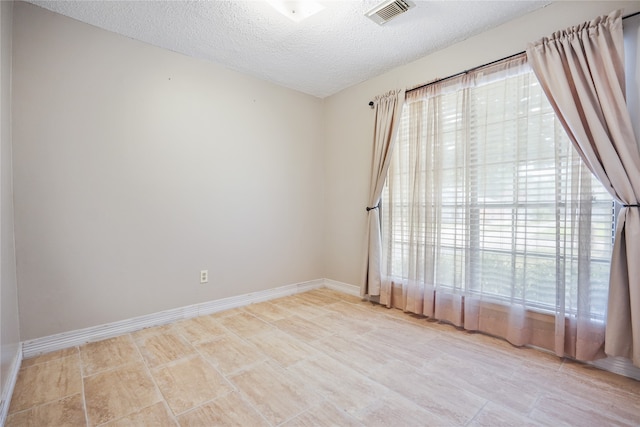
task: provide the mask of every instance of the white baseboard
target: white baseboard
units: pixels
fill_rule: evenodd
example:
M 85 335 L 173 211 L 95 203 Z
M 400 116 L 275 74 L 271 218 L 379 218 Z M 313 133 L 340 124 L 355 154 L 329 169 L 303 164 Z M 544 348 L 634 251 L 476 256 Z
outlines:
M 640 381 L 640 367 L 634 366 L 631 360 L 619 357 L 609 357 L 602 359 L 589 363 L 592 365 L 604 370 L 608 371 Z
M 299 293 L 327 286 L 324 278 L 310 281 L 284 286 L 187 306 L 120 321 L 72 331 L 47 336 L 23 342 L 22 354 L 25 359 L 42 354 L 84 344 L 88 342 L 103 340 L 150 327 L 159 326 L 179 320 L 205 315 Z M 332 289 L 340 290 L 348 285 L 342 284 L 339 289 L 332 287 Z
M 327 288 L 348 294 L 354 296 L 360 297 L 360 287 L 342 282 L 337 281 L 330 279 L 324 279 L 324 286 Z
M 4 426 L 8 413 L 14 389 L 17 379 L 23 357 L 22 350 L 22 345 L 21 343 L 16 347 L 18 347 L 10 368 L 9 371 L 8 378 L 4 381 L 3 388 L 0 398 L 0 426 Z

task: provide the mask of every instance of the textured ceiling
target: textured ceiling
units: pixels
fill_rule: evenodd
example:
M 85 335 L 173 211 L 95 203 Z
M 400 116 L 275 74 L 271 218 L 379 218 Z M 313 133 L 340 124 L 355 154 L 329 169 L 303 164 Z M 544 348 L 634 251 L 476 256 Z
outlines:
M 89 24 L 167 49 L 214 62 L 277 84 L 322 98 L 450 45 L 544 6 L 551 1 L 415 1 L 416 7 L 381 27 L 365 17 L 364 13 L 382 1 L 319 1 L 327 8 L 297 24 L 279 14 L 264 1 L 104 1 L 100 0 L 64 1 L 29 0 L 29 2 Z

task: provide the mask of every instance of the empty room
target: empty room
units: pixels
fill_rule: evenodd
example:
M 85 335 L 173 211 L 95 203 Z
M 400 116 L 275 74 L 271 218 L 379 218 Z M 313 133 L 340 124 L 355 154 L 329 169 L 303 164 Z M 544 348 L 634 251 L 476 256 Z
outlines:
M 640 412 L 640 1 L 310 1 L 213 1 L 2 0 L 0 10 L 0 426 L 639 426 Z

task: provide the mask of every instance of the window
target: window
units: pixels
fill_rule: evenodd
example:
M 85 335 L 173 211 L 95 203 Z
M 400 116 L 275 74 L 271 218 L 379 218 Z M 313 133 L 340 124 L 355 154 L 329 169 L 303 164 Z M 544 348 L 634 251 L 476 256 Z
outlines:
M 383 226 L 383 276 L 396 284 L 423 284 L 440 292 L 476 296 L 499 303 L 518 304 L 528 309 L 544 312 L 562 310 L 569 316 L 587 307 L 591 319 L 605 320 L 612 243 L 613 201 L 601 184 L 594 178 L 572 146 L 533 74 L 526 63 L 526 57 L 522 56 L 481 70 L 410 92 L 405 105 L 382 202 Z

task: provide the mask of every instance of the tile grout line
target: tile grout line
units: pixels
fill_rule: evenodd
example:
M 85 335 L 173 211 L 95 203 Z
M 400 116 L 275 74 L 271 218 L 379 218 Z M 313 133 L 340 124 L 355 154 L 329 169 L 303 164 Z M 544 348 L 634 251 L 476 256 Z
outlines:
M 283 366 L 279 362 L 269 355 L 265 353 L 252 342 L 250 338 L 259 336 L 272 334 L 276 331 L 283 333 L 295 341 L 302 343 L 317 351 L 318 350 L 294 336 L 281 329 L 275 322 L 262 317 L 258 314 L 251 312 L 245 308 L 245 312 L 251 315 L 257 319 L 273 327 L 275 329 L 255 334 L 247 337 L 238 334 L 234 331 L 231 332 L 245 342 L 251 345 L 267 357 L 267 360 L 254 363 L 248 366 L 249 368 L 257 365 L 261 363 L 272 363 L 279 367 L 291 377 L 292 374 L 287 366 Z M 307 408 L 275 425 L 282 426 L 303 414 L 309 412 L 314 406 Z M 288 313 L 290 315 L 282 319 L 276 321 L 285 320 L 289 317 L 300 315 L 285 307 L 278 306 L 279 309 Z M 266 420 L 269 425 L 273 425 L 264 416 L 251 402 L 247 402 L 243 392 L 239 391 L 243 399 Z M 314 394 L 321 398 L 321 403 L 329 402 L 325 395 L 316 390 L 309 390 Z M 232 376 L 247 369 L 247 365 L 242 368 L 235 371 Z M 324 313 L 313 317 L 315 318 L 328 313 Z M 295 364 L 302 362 L 298 360 Z
M 29 411 L 33 410 L 37 408 L 61 401 L 65 399 L 79 393 L 75 393 L 67 394 L 58 397 L 54 399 L 46 401 L 40 403 L 23 409 L 19 411 L 9 412 L 10 408 L 8 408 L 7 415 L 7 420 L 11 414 L 12 415 Z M 55 362 L 60 362 L 65 359 L 75 356 L 73 354 L 49 360 L 43 362 L 28 366 L 20 368 L 20 371 L 29 370 L 38 366 L 49 364 Z M 81 376 L 81 386 L 82 384 L 82 374 Z
M 213 398 L 201 403 L 178 414 L 174 414 L 172 410 L 169 409 L 179 426 L 178 417 L 185 415 L 226 396 L 235 393 L 246 403 L 264 420 L 271 426 L 271 424 L 264 417 L 262 413 L 249 402 L 246 401 L 240 390 L 238 390 L 234 383 L 209 360 L 200 350 L 196 344 L 203 344 L 203 343 L 216 341 L 216 339 L 209 341 L 197 342 L 195 343 L 190 341 L 179 328 L 174 328 L 176 333 L 193 347 L 197 355 L 223 378 L 228 384 L 232 390 L 225 394 Z M 236 336 L 243 340 L 243 338 L 228 328 L 218 319 L 212 317 L 220 327 L 228 333 Z M 244 312 L 245 312 L 244 307 L 238 308 Z M 203 315 L 198 317 L 212 316 L 210 315 Z
M 161 398 L 163 405 L 168 412 L 172 417 L 173 421 L 178 425 L 179 425 L 177 418 L 168 404 L 166 398 L 159 387 L 155 378 L 153 375 L 146 359 L 142 353 L 136 341 L 131 333 L 128 334 L 138 354 L 141 359 L 146 371 L 152 382 L 156 391 L 157 395 Z M 158 401 L 144 408 L 140 408 L 138 411 L 154 405 L 158 403 Z M 120 419 L 124 418 L 131 415 L 136 412 L 121 417 Z
M 82 360 L 82 355 L 81 346 L 76 346 L 79 362 L 81 381 L 82 399 L 83 409 L 85 417 L 85 423 L 87 427 L 91 426 L 90 425 L 89 418 L 87 408 L 85 392 L 85 381 L 84 368 L 84 364 Z
M 489 404 L 490 400 L 486 399 L 483 405 L 478 410 L 474 415 L 474 416 L 469 419 L 464 425 L 464 426 L 468 426 L 473 423 L 473 422 L 484 409 L 488 404 Z

